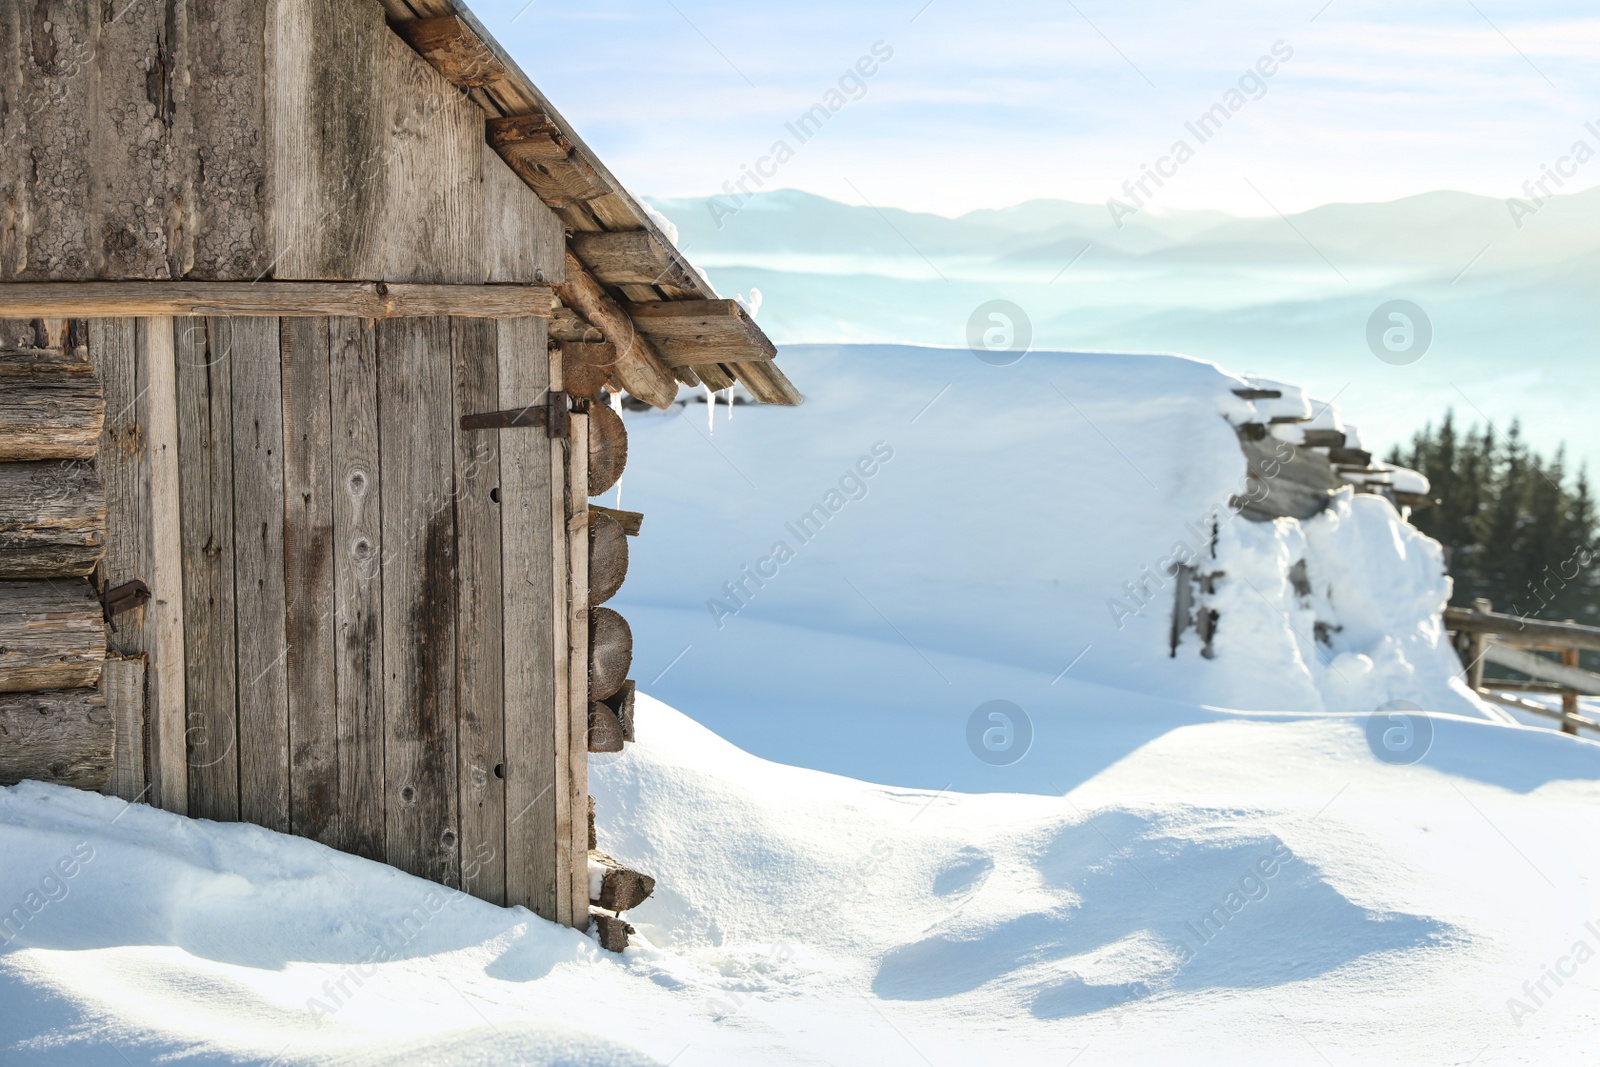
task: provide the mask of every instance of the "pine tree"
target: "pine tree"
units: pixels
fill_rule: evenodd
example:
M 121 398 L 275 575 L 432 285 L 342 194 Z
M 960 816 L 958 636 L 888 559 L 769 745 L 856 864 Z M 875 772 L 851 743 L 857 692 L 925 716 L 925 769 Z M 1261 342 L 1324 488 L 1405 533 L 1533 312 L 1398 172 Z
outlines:
M 1489 424 L 1481 430 L 1460 428 L 1448 410 L 1437 429 L 1430 423 L 1405 447 L 1392 448 L 1389 460 L 1427 475 L 1438 506 L 1413 513 L 1412 523 L 1444 544 L 1454 585 L 1451 603 L 1466 607 L 1476 598 L 1488 598 L 1498 611 L 1600 624 L 1600 551 L 1597 547 L 1597 506 L 1585 469 L 1580 469 L 1570 488 L 1564 447 L 1547 460 L 1530 449 L 1516 421 L 1501 435 Z

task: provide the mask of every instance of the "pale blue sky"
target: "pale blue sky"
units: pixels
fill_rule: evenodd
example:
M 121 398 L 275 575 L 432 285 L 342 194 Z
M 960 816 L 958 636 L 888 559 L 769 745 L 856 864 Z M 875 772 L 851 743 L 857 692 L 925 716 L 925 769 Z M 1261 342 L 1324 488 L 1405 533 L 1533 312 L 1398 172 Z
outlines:
M 607 0 L 579 5 L 540 0 L 474 0 L 474 9 L 619 177 L 641 195 L 709 195 L 785 139 L 796 151 L 767 182 L 855 203 L 866 201 L 951 214 L 1047 196 L 1101 204 L 1183 137 L 1197 150 L 1153 200 L 1155 207 L 1213 207 L 1246 215 L 1290 211 L 1338 200 L 1381 200 L 1444 187 L 1506 197 L 1566 153 L 1591 119 L 1600 128 L 1600 16 L 1591 3 L 1488 0 L 1226 2 L 1118 4 L 1103 0 L 850 3 L 833 0 L 778 6 L 710 0 Z M 851 100 L 805 145 L 785 129 L 880 40 L 894 52 Z M 1215 137 L 1202 146 L 1183 126 L 1217 101 L 1279 40 L 1294 52 Z M 1568 191 L 1600 184 L 1600 159 L 1570 178 Z

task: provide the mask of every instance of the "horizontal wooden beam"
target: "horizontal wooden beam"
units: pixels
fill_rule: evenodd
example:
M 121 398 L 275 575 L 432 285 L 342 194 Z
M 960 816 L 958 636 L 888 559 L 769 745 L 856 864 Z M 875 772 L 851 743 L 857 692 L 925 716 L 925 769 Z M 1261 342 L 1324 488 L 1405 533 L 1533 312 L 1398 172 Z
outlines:
M 555 341 L 562 360 L 563 380 L 567 391 L 573 396 L 593 398 L 610 382 L 618 358 L 616 347 L 608 342 L 590 341 Z
M 476 88 L 504 79 L 506 72 L 494 54 L 467 24 L 453 14 L 447 16 L 415 19 L 394 23 L 395 31 L 449 81 L 460 88 Z
M 612 753 L 621 752 L 625 744 L 621 725 L 614 711 L 607 705 L 599 701 L 593 701 L 590 705 L 587 722 L 587 751 L 591 753 Z
M 1564 723 L 1600 731 L 1600 723 L 1593 719 L 1579 715 L 1568 714 L 1564 711 L 1546 707 L 1535 702 L 1508 695 L 1504 692 L 1499 692 L 1487 685 L 1476 692 L 1480 698 L 1531 713 L 1558 720 Z
M 631 629 L 622 615 L 608 607 L 596 607 L 589 611 L 590 649 L 590 696 L 594 702 L 603 701 L 621 689 L 626 681 L 632 664 L 633 644 Z
M 609 284 L 665 285 L 680 289 L 691 289 L 692 268 L 661 241 L 645 230 L 615 232 L 574 232 L 569 239 L 571 247 L 599 281 Z
M 636 932 L 634 927 L 619 916 L 611 914 L 591 905 L 589 911 L 589 927 L 602 948 L 612 952 L 621 953 L 628 947 L 630 935 Z
M 638 329 L 652 340 L 669 366 L 692 366 L 701 364 L 769 362 L 776 358 L 776 348 L 759 329 L 742 305 L 732 299 L 666 301 L 630 304 L 629 313 Z
M 1330 429 L 1303 429 L 1302 434 L 1302 446 L 1307 447 L 1318 447 L 1341 448 L 1346 446 L 1346 436 L 1344 430 Z
M 1444 627 L 1449 631 L 1494 634 L 1502 643 L 1517 645 L 1552 645 L 1600 651 L 1600 629 L 1579 624 L 1539 620 L 1506 614 L 1447 607 L 1443 614 Z
M 1600 675 L 1544 658 L 1531 651 L 1502 644 L 1496 639 L 1490 639 L 1484 651 L 1484 659 L 1491 663 L 1527 674 L 1534 678 L 1556 683 L 1586 695 L 1600 695 Z
M 609 508 L 594 504 L 590 504 L 589 509 L 592 513 L 601 513 L 617 521 L 622 527 L 627 536 L 638 536 L 641 530 L 644 517 L 642 513 Z
M 0 283 L 0 319 L 41 317 L 106 318 L 181 316 L 344 317 L 374 319 L 449 316 L 469 318 L 549 317 L 553 292 L 547 285 L 467 285 L 391 284 L 380 282 L 195 282 L 121 281 L 111 282 Z
M 557 125 L 541 113 L 508 116 L 489 120 L 487 124 L 487 142 L 514 171 L 550 206 L 557 207 L 576 201 L 587 201 L 606 194 L 610 191 L 597 171 Z
M 591 849 L 588 854 L 590 903 L 613 913 L 617 913 L 637 907 L 652 895 L 656 882 L 654 878 L 625 866 L 604 853 Z
M 596 343 L 605 341 L 603 331 L 569 307 L 561 306 L 552 309 L 548 326 L 549 340 L 561 342 L 591 342 Z

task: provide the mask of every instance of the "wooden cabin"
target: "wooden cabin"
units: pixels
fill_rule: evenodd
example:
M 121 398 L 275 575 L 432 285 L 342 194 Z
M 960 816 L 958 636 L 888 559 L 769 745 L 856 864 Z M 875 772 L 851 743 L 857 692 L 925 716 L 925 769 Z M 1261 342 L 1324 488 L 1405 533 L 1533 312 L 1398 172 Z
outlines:
M 619 748 L 632 729 L 631 639 L 625 620 L 601 604 L 620 585 L 639 518 L 588 504 L 621 475 L 627 435 L 608 397 L 667 407 L 681 385 L 744 389 L 761 403 L 798 404 L 770 343 L 738 303 L 721 298 L 457 0 L 44 1 L 0 5 L 0 754 L 0 784 L 31 778 L 102 790 L 195 817 L 247 821 L 310 838 L 575 927 L 591 922 L 587 752 Z M 647 881 L 600 858 L 604 940 L 626 939 L 619 912 Z

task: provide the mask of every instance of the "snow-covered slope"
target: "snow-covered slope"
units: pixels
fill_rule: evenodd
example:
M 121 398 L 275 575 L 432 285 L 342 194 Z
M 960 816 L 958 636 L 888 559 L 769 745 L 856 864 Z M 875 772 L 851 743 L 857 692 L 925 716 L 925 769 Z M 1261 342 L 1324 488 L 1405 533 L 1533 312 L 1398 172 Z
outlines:
M 1600 964 L 1585 961 L 1599 948 L 1600 747 L 1543 732 L 1443 716 L 1426 760 L 1405 768 L 1374 759 L 1360 717 L 1233 716 L 1168 731 L 1062 796 L 974 795 L 882 787 L 761 761 L 648 697 L 640 703 L 638 744 L 594 767 L 603 848 L 660 876 L 658 895 L 634 914 L 641 945 L 619 959 L 520 910 L 505 911 L 312 843 L 249 827 L 192 821 L 111 799 L 33 784 L 0 791 L 0 897 L 29 913 L 0 955 L 0 1062 L 31 1064 L 723 1064 L 958 1065 L 1000 1063 L 1577 1063 L 1600 1020 Z
M 193 821 L 107 798 L 29 783 L 0 794 L 0 1064 L 639 1064 L 1554 1063 L 1579 1062 L 1599 1022 L 1600 745 L 1501 722 L 1463 690 L 1436 621 L 1447 590 L 1437 549 L 1377 497 L 1343 497 L 1315 520 L 1255 525 L 1226 513 L 1246 471 L 1232 427 L 1240 381 L 1207 363 L 1175 358 L 1035 353 L 1006 368 L 951 350 L 816 347 L 784 353 L 812 400 L 803 410 L 719 409 L 713 434 L 705 407 L 630 418 L 634 449 L 621 503 L 647 513 L 620 606 L 635 625 L 639 683 L 694 715 L 641 695 L 636 745 L 591 762 L 601 848 L 659 879 L 655 897 L 633 913 L 637 946 L 619 959 L 578 934 L 262 828 Z M 1170 587 L 1129 612 L 1111 607 L 1214 522 L 1219 624 L 1210 660 L 1191 636 L 1169 655 Z M 1373 711 L 1399 700 L 1436 713 L 1401 721 Z
M 938 788 L 1058 791 L 1057 753 L 1095 744 L 1101 715 L 1112 711 L 1184 720 L 1196 704 L 1255 710 L 1370 711 L 1393 699 L 1462 715 L 1495 715 L 1467 694 L 1436 618 L 1449 593 L 1439 550 L 1376 497 L 1345 499 L 1317 520 L 1261 525 L 1229 517 L 1228 500 L 1245 491 L 1245 460 L 1230 421 L 1244 417 L 1233 389 L 1249 384 L 1210 363 L 1178 357 L 1032 352 L 1010 366 L 994 366 L 966 350 L 889 346 L 793 346 L 780 359 L 808 396 L 799 409 L 717 406 L 713 430 L 705 405 L 628 415 L 632 447 L 621 503 L 646 515 L 627 582 L 615 603 L 635 626 L 637 676 L 647 689 L 756 755 L 880 782 Z M 1193 637 L 1170 657 L 1173 586 L 1159 575 L 1180 544 L 1200 549 L 1220 517 L 1217 658 L 1204 659 Z M 997 698 L 1019 705 L 1034 727 L 1034 754 L 1001 769 L 972 758 L 965 731 L 975 708 Z M 1292 564 L 1305 558 L 1311 590 L 1303 597 L 1293 588 Z

